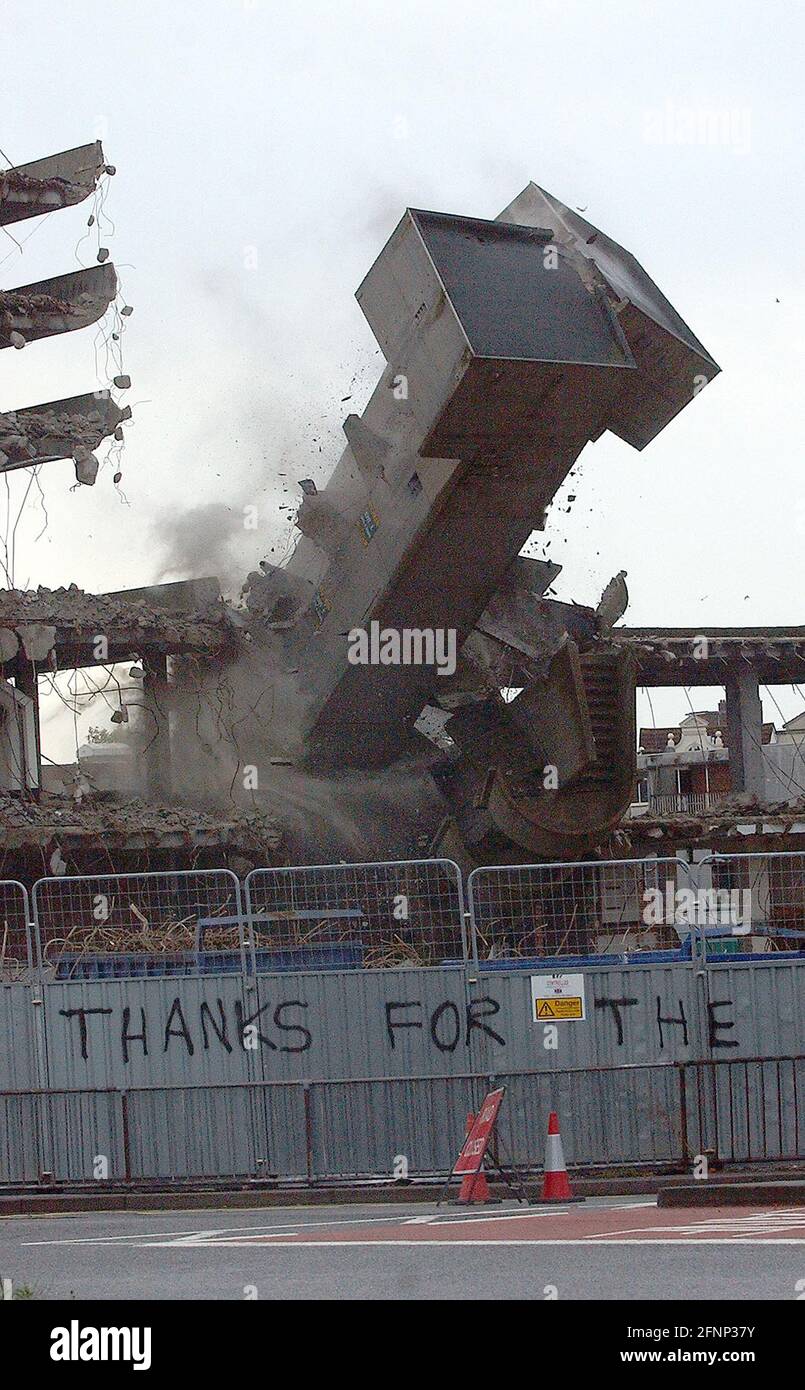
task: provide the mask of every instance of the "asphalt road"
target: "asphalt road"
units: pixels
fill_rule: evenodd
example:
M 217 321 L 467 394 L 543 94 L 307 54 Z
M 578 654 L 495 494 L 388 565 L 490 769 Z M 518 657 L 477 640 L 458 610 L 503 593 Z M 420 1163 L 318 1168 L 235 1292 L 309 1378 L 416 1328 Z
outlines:
M 31 1287 L 37 1298 L 165 1299 L 516 1299 L 794 1300 L 801 1294 L 805 1272 L 805 1210 L 719 1209 L 658 1210 L 652 1199 L 597 1199 L 563 1209 L 493 1207 L 471 1211 L 430 1207 L 347 1206 L 151 1213 L 76 1214 L 56 1217 L 8 1217 L 0 1219 L 0 1276 Z

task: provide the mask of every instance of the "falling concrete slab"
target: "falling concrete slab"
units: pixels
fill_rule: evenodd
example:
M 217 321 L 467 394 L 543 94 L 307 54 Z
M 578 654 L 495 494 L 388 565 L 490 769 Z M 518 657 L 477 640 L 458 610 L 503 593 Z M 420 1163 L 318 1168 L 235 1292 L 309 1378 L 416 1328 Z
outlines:
M 9 169 L 0 170 L 0 226 L 6 226 L 79 203 L 93 192 L 101 175 L 106 167 L 101 142 L 97 141 Z
M 15 346 L 14 334 L 26 344 L 39 339 L 77 330 L 90 325 L 100 319 L 117 294 L 117 279 L 114 265 L 108 263 L 0 292 L 0 349 Z
M 113 401 L 109 392 L 104 390 L 0 414 L 0 472 L 6 472 L 52 460 L 72 458 L 77 448 L 83 447 L 91 451 L 132 415 L 129 407 L 121 408 Z

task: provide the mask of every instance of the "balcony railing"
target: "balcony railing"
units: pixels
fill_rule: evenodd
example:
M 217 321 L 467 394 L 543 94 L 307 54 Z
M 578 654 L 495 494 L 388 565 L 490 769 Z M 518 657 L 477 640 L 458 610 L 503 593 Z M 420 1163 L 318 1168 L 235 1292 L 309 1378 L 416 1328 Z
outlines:
M 706 810 L 716 802 L 718 798 L 710 793 L 697 793 L 695 794 L 681 794 L 661 795 L 650 797 L 647 806 L 647 813 L 656 815 L 679 814 L 697 814 Z

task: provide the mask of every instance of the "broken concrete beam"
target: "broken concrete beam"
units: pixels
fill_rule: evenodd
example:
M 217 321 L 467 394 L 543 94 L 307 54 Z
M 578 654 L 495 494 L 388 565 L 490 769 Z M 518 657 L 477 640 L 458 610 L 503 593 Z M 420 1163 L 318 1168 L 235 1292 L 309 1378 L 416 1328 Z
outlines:
M 8 628 L 0 628 L 0 664 L 5 664 L 11 661 L 16 657 L 19 647 L 19 640 L 15 632 Z
M 210 607 L 220 607 L 222 602 L 220 582 L 217 578 L 209 576 L 111 592 L 96 596 L 101 599 L 130 604 L 142 603 L 167 612 L 189 614 L 198 613 Z
M 0 456 L 0 471 L 9 471 L 49 460 L 72 457 L 76 448 L 82 446 L 91 451 L 116 430 L 121 422 L 131 417 L 131 409 L 118 407 L 108 391 L 99 391 L 0 414 Z
M 98 141 L 8 169 L 0 170 L 0 226 L 5 226 L 79 203 L 88 197 L 94 190 L 105 166 L 101 142 Z
M 27 342 L 80 329 L 97 321 L 117 294 L 117 279 L 113 264 L 102 265 L 0 292 L 0 349 L 11 346 L 11 334 L 18 331 Z

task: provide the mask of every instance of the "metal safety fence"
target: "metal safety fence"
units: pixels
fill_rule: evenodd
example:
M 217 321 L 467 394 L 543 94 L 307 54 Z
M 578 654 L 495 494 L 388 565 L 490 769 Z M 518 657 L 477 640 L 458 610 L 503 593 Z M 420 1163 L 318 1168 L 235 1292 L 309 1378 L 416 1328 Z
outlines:
M 527 967 L 533 961 L 587 964 L 626 963 L 637 955 L 644 963 L 725 956 L 745 958 L 783 951 L 805 951 L 805 853 L 707 854 L 694 861 L 672 858 L 479 867 L 469 874 L 467 893 L 473 946 L 481 966 Z
M 306 970 L 407 966 L 440 966 L 467 960 L 467 941 L 461 871 L 453 861 L 443 859 L 385 862 L 253 870 L 244 881 L 249 938 L 258 968 L 268 970 Z
M 37 880 L 32 889 L 32 916 L 38 963 L 47 979 L 106 979 L 190 974 L 244 969 L 244 932 L 240 882 L 229 869 L 54 877 Z
M 9 982 L 28 979 L 32 967 L 33 951 L 31 936 L 31 910 L 27 891 L 22 883 L 15 880 L 0 880 L 0 982 Z
M 805 1159 L 805 1067 L 801 1056 L 736 1060 L 702 1061 L 685 1065 L 683 1090 L 684 1128 L 689 1155 L 710 1153 L 723 1162 Z
M 738 929 L 731 935 L 745 937 L 749 950 L 805 949 L 805 852 L 782 852 L 767 854 L 749 852 L 707 855 L 697 866 L 700 878 L 705 931 L 717 937 L 721 923 L 708 920 L 716 917 Z
M 461 871 L 452 860 L 440 859 L 254 869 L 242 884 L 230 870 L 216 869 L 44 878 L 34 884 L 30 901 L 22 883 L 0 880 L 0 983 L 26 980 L 39 969 L 45 981 L 418 967 L 464 966 L 486 970 L 560 966 L 691 961 L 728 956 L 743 959 L 784 951 L 805 952 L 805 853 L 707 854 L 694 862 L 672 857 L 480 867 L 470 872 L 465 893 Z
M 690 954 L 690 926 L 685 933 L 678 930 L 678 893 L 691 887 L 691 865 L 678 858 L 652 858 L 648 859 L 483 867 L 472 870 L 468 882 L 468 898 L 473 937 L 479 961 L 522 965 L 537 960 L 542 964 L 553 959 L 586 959 L 600 955 L 613 963 L 635 954 L 654 953 L 653 959 L 664 959 L 663 953 L 677 953 L 685 943 Z
M 432 1077 L 422 1076 L 74 1091 L 0 1092 L 0 1185 L 26 1185 L 45 1179 L 65 1183 L 259 1179 L 309 1183 L 367 1178 L 432 1177 L 449 1172 L 462 1139 L 467 1112 L 476 1110 L 486 1089 L 502 1084 L 508 1088 L 498 1127 L 501 1155 L 529 1174 L 541 1172 L 549 1112 L 559 1110 L 566 1158 L 571 1169 L 635 1167 L 685 1169 L 702 1157 L 727 1164 L 801 1160 L 805 1149 L 805 1059 L 802 1055 L 732 1061 L 723 1060 Z

